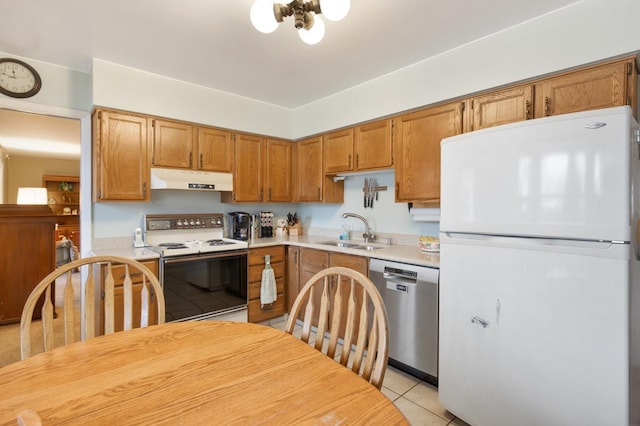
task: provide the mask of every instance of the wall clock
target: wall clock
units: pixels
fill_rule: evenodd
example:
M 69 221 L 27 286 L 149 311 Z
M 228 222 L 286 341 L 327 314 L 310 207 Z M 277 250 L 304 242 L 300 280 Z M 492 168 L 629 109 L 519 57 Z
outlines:
M 0 58 L 0 93 L 9 96 L 17 98 L 25 98 L 33 96 L 38 93 L 41 87 L 41 78 L 37 71 L 30 65 L 20 60 L 9 58 Z

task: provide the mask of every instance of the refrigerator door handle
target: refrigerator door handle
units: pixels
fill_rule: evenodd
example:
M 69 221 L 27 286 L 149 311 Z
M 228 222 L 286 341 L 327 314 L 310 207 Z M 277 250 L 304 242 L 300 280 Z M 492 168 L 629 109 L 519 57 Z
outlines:
M 471 318 L 471 323 L 480 325 L 484 328 L 487 328 L 489 324 L 489 322 L 477 316 L 475 316 Z

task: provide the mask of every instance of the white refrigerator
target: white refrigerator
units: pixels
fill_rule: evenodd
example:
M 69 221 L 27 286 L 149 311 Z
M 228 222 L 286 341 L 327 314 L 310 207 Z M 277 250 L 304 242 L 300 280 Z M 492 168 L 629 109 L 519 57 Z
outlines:
M 638 226 L 640 205 L 639 130 L 629 107 L 618 107 L 538 119 L 491 128 L 443 139 L 441 147 L 440 300 L 439 399 L 447 409 L 470 424 L 480 426 L 523 425 L 640 426 L 640 272 Z

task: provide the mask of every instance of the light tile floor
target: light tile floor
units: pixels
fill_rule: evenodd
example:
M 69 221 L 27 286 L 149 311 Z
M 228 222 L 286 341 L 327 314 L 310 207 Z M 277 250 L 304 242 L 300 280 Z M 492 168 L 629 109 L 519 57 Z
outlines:
M 412 425 L 437 426 L 469 426 L 467 423 L 457 418 L 440 405 L 436 387 L 388 365 L 383 383 L 382 391 L 408 419 Z M 284 331 L 285 322 L 282 318 L 262 323 Z

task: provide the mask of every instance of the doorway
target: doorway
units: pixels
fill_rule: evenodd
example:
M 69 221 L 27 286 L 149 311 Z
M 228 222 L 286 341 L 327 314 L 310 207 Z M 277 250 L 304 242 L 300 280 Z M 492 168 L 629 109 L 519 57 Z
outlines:
M 47 193 L 46 202 L 57 217 L 56 240 L 70 240 L 79 249 L 81 244 L 80 220 L 81 120 L 76 118 L 68 118 L 27 112 L 10 109 L 0 109 L 0 149 L 1 153 L 0 166 L 0 204 L 17 204 L 19 188 L 45 188 Z

